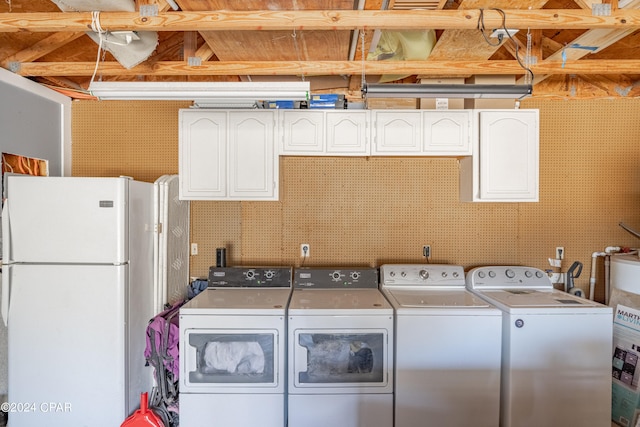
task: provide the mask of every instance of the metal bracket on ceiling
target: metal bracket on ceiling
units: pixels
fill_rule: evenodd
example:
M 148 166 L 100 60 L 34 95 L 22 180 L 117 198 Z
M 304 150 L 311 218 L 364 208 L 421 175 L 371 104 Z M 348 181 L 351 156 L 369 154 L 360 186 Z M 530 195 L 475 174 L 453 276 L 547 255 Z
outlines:
M 202 64 L 202 58 L 198 57 L 188 57 L 187 62 L 188 62 L 188 66 L 201 66 Z
M 592 16 L 611 16 L 612 11 L 611 4 L 605 3 L 593 3 L 592 6 Z
M 8 69 L 12 72 L 16 73 L 20 70 L 21 66 L 21 63 L 16 61 L 12 61 L 8 63 Z
M 154 4 L 150 5 L 141 5 L 140 8 L 140 16 L 143 17 L 153 16 L 157 16 L 159 12 L 159 9 L 157 4 Z

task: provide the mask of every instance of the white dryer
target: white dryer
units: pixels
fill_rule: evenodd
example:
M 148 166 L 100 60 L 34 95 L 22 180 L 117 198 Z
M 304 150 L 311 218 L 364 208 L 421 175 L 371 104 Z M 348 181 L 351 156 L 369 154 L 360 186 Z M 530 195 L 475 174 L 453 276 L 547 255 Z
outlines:
M 288 427 L 393 427 L 393 308 L 378 289 L 378 269 L 367 268 L 363 269 L 308 268 L 295 270 L 294 288 L 288 311 L 288 374 Z
M 395 309 L 395 427 L 414 427 L 428 424 L 440 427 L 478 426 L 497 427 L 499 418 L 500 377 L 502 312 L 466 289 L 464 271 L 461 266 L 428 264 L 424 265 L 383 265 L 380 271 L 381 289 Z
M 213 426 L 238 427 L 254 426 L 271 427 L 286 427 L 286 309 L 291 294 L 292 268 L 217 268 L 211 267 L 209 275 L 209 288 L 199 294 L 180 309 L 180 427 L 209 427 Z
M 472 269 L 467 273 L 466 282 L 468 288 L 503 311 L 503 336 L 501 402 L 501 427 L 577 426 L 585 427 L 598 427 L 611 425 L 612 353 L 612 308 L 554 289 L 549 277 L 542 271 L 531 267 L 509 266 L 487 266 Z

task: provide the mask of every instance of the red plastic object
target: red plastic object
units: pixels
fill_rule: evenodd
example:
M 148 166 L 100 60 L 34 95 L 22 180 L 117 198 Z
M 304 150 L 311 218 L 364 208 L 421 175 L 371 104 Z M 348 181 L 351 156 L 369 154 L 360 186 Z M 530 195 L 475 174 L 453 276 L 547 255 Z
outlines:
M 147 392 L 141 393 L 140 405 L 140 409 L 137 410 L 121 424 L 121 427 L 165 427 L 165 426 L 161 419 L 152 410 L 148 409 L 148 396 Z

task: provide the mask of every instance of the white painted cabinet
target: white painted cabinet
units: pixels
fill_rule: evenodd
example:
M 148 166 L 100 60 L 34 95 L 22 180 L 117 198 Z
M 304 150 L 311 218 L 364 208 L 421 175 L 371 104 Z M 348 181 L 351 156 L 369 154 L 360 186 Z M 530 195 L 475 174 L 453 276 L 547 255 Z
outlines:
M 460 161 L 460 195 L 462 201 L 495 202 L 537 202 L 539 197 L 539 110 L 475 110 L 477 125 L 477 136 L 475 140 L 474 156 Z
M 396 155 L 407 156 L 460 156 L 471 155 L 472 117 L 472 110 L 390 110 L 386 111 L 373 111 L 373 134 L 372 155 L 392 156 Z
M 276 111 L 229 111 L 188 109 L 180 111 L 180 153 L 179 164 L 180 186 L 180 198 L 194 200 L 278 200 L 279 168 L 278 152 L 275 147 Z
M 324 153 L 325 139 L 325 116 L 324 111 L 318 110 L 279 110 L 279 117 L 281 129 L 282 146 L 280 151 L 282 155 L 321 155 Z
M 369 143 L 369 130 L 368 126 L 370 114 L 369 111 L 361 110 L 325 110 L 326 130 L 326 148 L 325 152 L 329 155 L 354 156 L 367 156 L 370 154 Z
M 472 131 L 472 110 L 449 110 L 443 111 L 435 110 L 423 111 L 422 136 L 423 152 L 428 154 L 441 155 L 448 155 L 459 156 L 472 154 L 472 145 L 471 141 Z
M 281 155 L 321 155 L 360 156 L 369 155 L 369 144 L 368 123 L 369 111 L 358 110 L 278 110 L 281 129 Z

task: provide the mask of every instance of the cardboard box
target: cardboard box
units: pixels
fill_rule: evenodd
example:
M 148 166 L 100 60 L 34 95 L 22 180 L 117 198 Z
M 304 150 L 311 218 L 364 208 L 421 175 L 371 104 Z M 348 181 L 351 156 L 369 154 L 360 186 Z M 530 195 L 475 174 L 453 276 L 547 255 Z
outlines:
M 294 101 L 290 100 L 280 100 L 278 101 L 264 101 L 264 108 L 271 109 L 292 109 L 296 108 L 295 105 Z
M 333 109 L 344 109 L 344 95 L 332 94 L 316 94 L 311 96 L 309 103 L 309 108 L 312 109 L 318 108 Z
M 615 289 L 611 293 L 610 306 L 614 307 L 613 332 L 612 377 L 612 421 L 622 426 L 636 426 L 640 418 L 640 391 L 639 387 L 640 377 L 640 295 L 633 294 Z

